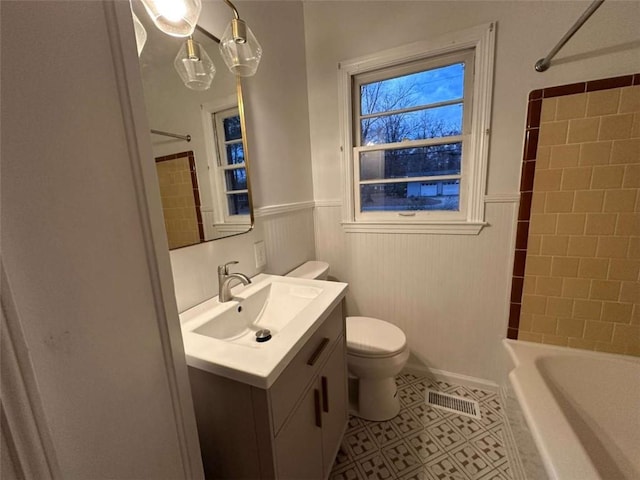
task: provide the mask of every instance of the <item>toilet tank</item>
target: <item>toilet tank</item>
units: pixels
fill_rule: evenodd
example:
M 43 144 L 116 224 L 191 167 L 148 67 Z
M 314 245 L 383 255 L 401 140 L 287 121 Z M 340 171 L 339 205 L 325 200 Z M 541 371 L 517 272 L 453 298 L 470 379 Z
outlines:
M 329 269 L 329 265 L 327 262 L 319 261 L 308 261 L 298 267 L 285 275 L 288 277 L 304 278 L 308 279 L 327 280 Z

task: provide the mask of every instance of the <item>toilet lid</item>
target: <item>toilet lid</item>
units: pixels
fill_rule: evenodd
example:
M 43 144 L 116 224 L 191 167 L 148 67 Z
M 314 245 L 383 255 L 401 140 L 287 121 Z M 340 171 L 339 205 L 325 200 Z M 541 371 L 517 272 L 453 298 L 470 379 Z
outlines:
M 391 356 L 403 350 L 406 345 L 406 337 L 403 331 L 391 323 L 374 318 L 368 317 L 347 317 L 346 322 L 346 327 L 347 347 L 348 353 L 358 355 L 373 357 Z

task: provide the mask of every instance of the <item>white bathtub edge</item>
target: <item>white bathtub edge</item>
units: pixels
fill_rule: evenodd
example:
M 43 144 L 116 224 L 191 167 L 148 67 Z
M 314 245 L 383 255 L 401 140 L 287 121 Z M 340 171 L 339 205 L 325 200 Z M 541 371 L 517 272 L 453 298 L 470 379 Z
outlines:
M 561 348 L 506 339 L 503 342 L 515 365 L 508 376 L 511 383 L 548 474 L 551 479 L 564 480 L 578 478 L 582 480 L 597 480 L 601 478 L 592 461 L 574 432 L 534 364 L 542 349 L 556 350 L 556 354 L 566 354 Z M 531 392 L 536 392 L 535 399 Z

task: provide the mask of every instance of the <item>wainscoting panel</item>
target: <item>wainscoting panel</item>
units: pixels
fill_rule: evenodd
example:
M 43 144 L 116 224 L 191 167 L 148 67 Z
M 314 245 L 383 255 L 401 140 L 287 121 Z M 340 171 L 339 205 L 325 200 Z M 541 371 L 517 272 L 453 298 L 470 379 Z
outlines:
M 341 210 L 339 206 L 318 206 L 316 210 L 316 247 L 318 259 L 331 262 L 331 276 L 348 283 L 347 314 L 374 316 L 394 323 L 405 331 L 415 360 L 432 368 L 493 381 L 500 381 L 502 350 L 500 343 L 505 334 L 507 322 L 515 219 L 517 203 L 511 198 L 502 203 L 497 201 L 486 204 L 486 217 L 489 224 L 478 236 L 454 235 L 344 233 L 340 224 Z
M 272 215 L 261 216 L 259 220 L 263 225 L 265 243 L 267 255 L 267 263 L 266 272 L 280 275 L 285 274 L 306 261 L 315 259 L 313 207 L 309 207 Z

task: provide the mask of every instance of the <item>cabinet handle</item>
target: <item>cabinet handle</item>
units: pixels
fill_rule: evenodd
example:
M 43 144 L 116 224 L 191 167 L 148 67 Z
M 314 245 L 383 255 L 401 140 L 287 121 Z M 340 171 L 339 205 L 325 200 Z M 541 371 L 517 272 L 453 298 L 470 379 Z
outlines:
M 309 359 L 307 363 L 309 366 L 313 366 L 315 364 L 330 341 L 329 338 L 323 338 L 322 342 L 321 342 L 312 355 Z
M 326 376 L 322 376 L 321 379 L 323 407 L 323 411 L 326 413 L 329 413 L 329 401 L 328 384 L 328 380 Z
M 320 400 L 320 392 L 316 389 L 314 389 L 315 416 L 316 426 L 320 428 L 322 428 L 322 418 Z

